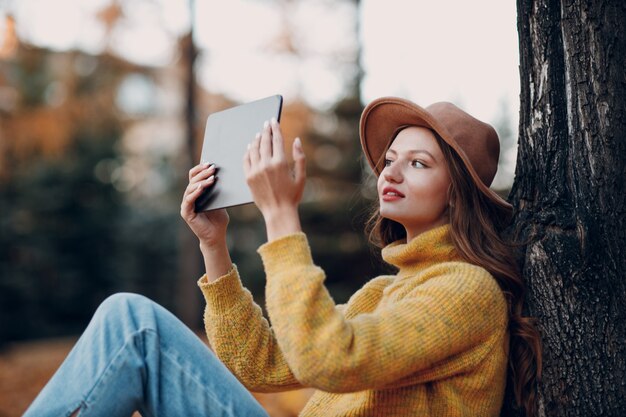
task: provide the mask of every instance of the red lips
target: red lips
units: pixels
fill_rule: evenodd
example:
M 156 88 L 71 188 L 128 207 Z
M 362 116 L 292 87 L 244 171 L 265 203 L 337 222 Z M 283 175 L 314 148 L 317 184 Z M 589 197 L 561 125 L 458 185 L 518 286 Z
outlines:
M 400 198 L 404 198 L 405 196 L 395 188 L 387 186 L 383 189 L 382 196 L 384 200 L 388 201 Z

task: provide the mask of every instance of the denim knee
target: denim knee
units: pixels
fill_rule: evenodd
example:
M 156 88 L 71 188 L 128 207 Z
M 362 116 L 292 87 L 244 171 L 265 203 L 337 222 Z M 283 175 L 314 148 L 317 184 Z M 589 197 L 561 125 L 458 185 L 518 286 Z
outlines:
M 141 303 L 151 303 L 152 301 L 146 297 L 142 295 L 134 293 L 124 292 L 119 292 L 121 293 L 116 293 L 109 296 L 100 304 L 100 308 L 105 309 L 109 311 L 114 311 L 119 310 L 119 306 L 135 306 Z
M 99 306 L 94 315 L 104 315 L 107 320 L 118 318 L 120 318 L 120 315 L 125 317 L 128 313 L 144 307 L 153 302 L 153 301 L 143 295 L 125 292 L 119 292 L 121 293 L 116 293 L 106 298 Z

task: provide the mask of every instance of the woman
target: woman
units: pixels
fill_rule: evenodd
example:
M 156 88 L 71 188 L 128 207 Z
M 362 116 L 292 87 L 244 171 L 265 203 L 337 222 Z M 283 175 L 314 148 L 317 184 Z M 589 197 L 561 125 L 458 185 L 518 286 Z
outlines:
M 377 176 L 379 202 L 371 221 L 370 237 L 381 246 L 383 259 L 398 269 L 397 275 L 373 278 L 344 305 L 336 305 L 324 287 L 324 272 L 313 263 L 306 237 L 301 231 L 297 209 L 305 183 L 305 160 L 299 139 L 294 140 L 295 171 L 291 173 L 283 151 L 283 139 L 277 121 L 267 123 L 248 148 L 243 164 L 253 197 L 265 220 L 268 242 L 259 248 L 267 277 L 266 300 L 271 327 L 242 284 L 228 253 L 225 239 L 228 220 L 226 210 L 195 214 L 193 204 L 202 191 L 216 182 L 214 166 L 197 166 L 191 170 L 180 213 L 199 240 L 207 272 L 198 282 L 206 300 L 205 319 L 207 336 L 216 354 L 208 350 L 187 328 L 163 308 L 139 295 L 119 294 L 106 299 L 60 369 L 25 415 L 127 416 L 137 409 L 145 416 L 263 416 L 267 415 L 246 389 L 267 392 L 309 387 L 318 389 L 300 415 L 311 416 L 499 416 L 507 380 L 527 415 L 535 414 L 534 385 L 542 370 L 539 336 L 529 319 L 521 316 L 524 287 L 511 249 L 499 235 L 510 219 L 511 206 L 488 188 L 496 172 L 499 150 L 498 136 L 492 128 L 449 103 L 435 103 L 425 109 L 399 98 L 381 98 L 367 105 L 361 118 L 361 143 L 366 157 Z

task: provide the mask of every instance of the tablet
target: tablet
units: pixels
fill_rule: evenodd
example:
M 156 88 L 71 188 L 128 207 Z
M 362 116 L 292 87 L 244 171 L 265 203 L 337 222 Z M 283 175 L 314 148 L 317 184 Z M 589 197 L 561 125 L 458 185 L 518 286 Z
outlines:
M 210 162 L 215 164 L 217 171 L 216 175 L 217 180 L 213 186 L 205 190 L 197 199 L 195 203 L 195 211 L 199 212 L 251 203 L 253 202 L 252 195 L 246 182 L 243 167 L 243 160 L 248 144 L 252 142 L 257 132 L 262 132 L 264 122 L 269 120 L 273 117 L 280 121 L 283 98 L 280 94 L 268 97 L 211 114 L 207 120 L 200 163 Z

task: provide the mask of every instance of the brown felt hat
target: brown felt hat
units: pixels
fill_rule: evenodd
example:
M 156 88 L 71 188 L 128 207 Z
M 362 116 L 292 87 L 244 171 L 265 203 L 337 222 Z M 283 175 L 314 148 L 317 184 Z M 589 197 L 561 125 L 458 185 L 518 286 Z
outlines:
M 461 158 L 478 188 L 496 204 L 511 209 L 513 206 L 489 188 L 497 170 L 500 147 L 498 135 L 492 126 L 475 118 L 451 103 L 447 102 L 438 102 L 423 108 L 410 101 L 394 97 L 383 97 L 373 101 L 364 108 L 360 121 L 360 138 L 362 147 L 366 157 L 375 174 L 379 176 L 384 166 L 384 155 L 393 140 L 400 130 L 409 126 L 419 126 L 428 128 L 436 132 Z

